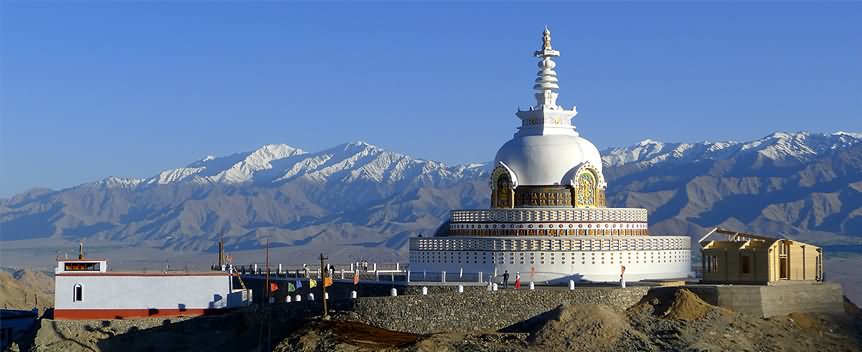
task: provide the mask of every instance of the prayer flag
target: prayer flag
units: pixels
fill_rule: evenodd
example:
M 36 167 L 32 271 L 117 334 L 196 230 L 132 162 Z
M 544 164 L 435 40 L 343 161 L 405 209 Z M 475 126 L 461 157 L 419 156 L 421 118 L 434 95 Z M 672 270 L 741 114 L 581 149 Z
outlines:
M 296 290 L 296 288 L 294 284 L 292 283 L 288 283 L 287 290 L 288 293 L 295 292 Z
M 331 277 L 328 276 L 323 279 L 323 281 L 324 287 L 328 287 L 332 285 L 333 283 L 333 281 Z
M 309 282 L 309 288 L 313 288 L 317 286 L 317 284 L 316 279 L 310 279 Z
M 298 289 L 303 287 L 299 278 L 296 278 L 295 283 L 295 287 Z
M 275 292 L 278 291 L 279 287 L 278 287 L 277 283 L 273 282 L 270 282 L 270 290 L 271 292 Z
M 353 282 L 354 286 L 358 285 L 359 281 L 359 272 L 357 271 L 355 272 L 354 273 Z

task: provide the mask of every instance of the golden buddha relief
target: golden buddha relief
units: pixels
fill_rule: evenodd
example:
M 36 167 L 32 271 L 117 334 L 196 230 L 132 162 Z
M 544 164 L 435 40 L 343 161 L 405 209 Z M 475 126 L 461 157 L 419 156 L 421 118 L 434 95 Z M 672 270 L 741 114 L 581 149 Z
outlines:
M 576 185 L 576 206 L 581 207 L 585 207 L 596 206 L 596 196 L 597 186 L 596 177 L 592 170 L 587 170 L 587 171 L 580 173 L 577 178 Z
M 507 169 L 501 165 L 501 166 L 496 167 L 492 173 L 491 182 L 491 204 L 492 208 L 514 208 L 514 183 Z

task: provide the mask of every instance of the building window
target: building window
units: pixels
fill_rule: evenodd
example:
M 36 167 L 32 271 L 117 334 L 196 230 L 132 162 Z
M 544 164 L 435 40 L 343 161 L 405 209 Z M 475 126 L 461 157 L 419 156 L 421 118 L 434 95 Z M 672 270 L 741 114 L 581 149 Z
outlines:
M 81 284 L 77 284 L 74 286 L 73 293 L 73 302 L 79 302 L 83 300 L 83 288 Z
M 708 255 L 704 257 L 705 267 L 706 265 L 705 270 L 707 272 L 713 273 L 717 273 L 719 271 L 718 264 L 718 260 L 717 256 L 713 255 Z
M 742 274 L 750 274 L 751 272 L 752 261 L 752 257 L 749 255 L 741 255 L 741 264 L 740 269 Z

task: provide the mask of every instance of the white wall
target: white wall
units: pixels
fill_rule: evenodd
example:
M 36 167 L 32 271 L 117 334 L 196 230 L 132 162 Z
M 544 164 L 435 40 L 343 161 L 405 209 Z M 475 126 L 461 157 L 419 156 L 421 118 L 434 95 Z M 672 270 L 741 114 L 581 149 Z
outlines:
M 520 272 L 523 281 L 529 281 L 531 268 L 535 268 L 534 282 L 566 282 L 570 279 L 577 281 L 606 282 L 614 282 L 619 280 L 621 265 L 626 265 L 625 278 L 630 281 L 653 279 L 675 279 L 688 277 L 691 273 L 691 250 L 674 250 L 630 251 L 565 251 L 565 265 L 561 262 L 563 251 L 524 251 L 526 261 L 521 265 L 520 252 L 466 251 L 421 251 L 411 250 L 410 267 L 413 281 L 421 280 L 421 273 L 424 269 L 429 273 L 447 272 L 447 278 L 454 282 L 461 268 L 467 273 L 483 272 L 487 274 L 496 271 L 499 276 L 507 269 L 510 274 L 510 282 L 514 281 L 515 273 Z M 418 259 L 424 252 L 428 255 L 440 254 L 445 259 L 441 262 L 426 263 Z M 468 258 L 478 258 L 478 263 L 463 261 L 459 264 L 456 258 Z M 489 258 L 500 258 L 498 254 L 504 254 L 503 264 Z M 541 253 L 545 253 L 545 264 L 541 263 Z M 551 265 L 551 252 L 555 253 L 555 259 Z M 529 260 L 531 253 L 535 259 L 532 265 Z M 515 259 L 513 264 L 509 259 L 513 254 Z
M 55 309 L 143 309 L 147 308 L 180 309 L 224 308 L 227 304 L 227 298 L 230 291 L 230 276 L 224 275 L 180 276 L 163 275 L 143 276 L 119 276 L 115 274 L 97 275 L 84 276 L 68 275 L 56 275 L 55 280 Z M 73 291 L 76 284 L 83 285 L 83 299 L 79 302 L 73 302 Z

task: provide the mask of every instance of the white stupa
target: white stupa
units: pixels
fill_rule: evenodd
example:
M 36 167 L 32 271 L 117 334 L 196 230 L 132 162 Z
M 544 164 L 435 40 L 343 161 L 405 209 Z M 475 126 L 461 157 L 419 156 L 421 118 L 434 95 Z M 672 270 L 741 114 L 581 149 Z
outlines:
M 527 110 L 516 112 L 522 123 L 515 135 L 498 150 L 491 178 L 491 210 L 452 210 L 449 222 L 432 238 L 411 238 L 410 243 L 410 266 L 413 271 L 442 272 L 525 273 L 525 281 L 546 282 L 591 281 L 595 282 L 618 281 L 623 270 L 627 280 L 687 278 L 691 271 L 690 237 L 686 236 L 649 236 L 646 209 L 634 208 L 607 208 L 605 200 L 606 183 L 602 174 L 601 157 L 597 148 L 578 133 L 570 121 L 577 115 L 576 108 L 567 109 L 557 103 L 559 84 L 553 58 L 561 54 L 552 48 L 550 31 L 546 28 L 543 34 L 542 48 L 534 54 L 540 59 L 538 76 L 534 85 L 536 105 Z
M 578 167 L 588 164 L 597 171 L 601 180 L 601 159 L 598 149 L 585 138 L 581 138 L 570 121 L 578 114 L 574 106 L 570 111 L 557 104 L 559 84 L 555 70 L 556 64 L 551 58 L 560 56 L 560 52 L 552 49 L 550 31 L 546 28 L 543 34 L 543 43 L 542 50 L 536 51 L 535 55 L 540 58 L 538 76 L 533 87 L 535 91 L 536 105 L 525 111 L 518 111 L 517 116 L 522 120 L 522 124 L 514 138 L 503 145 L 496 155 L 495 164 L 507 170 L 517 186 L 542 185 L 574 185 L 574 172 Z

